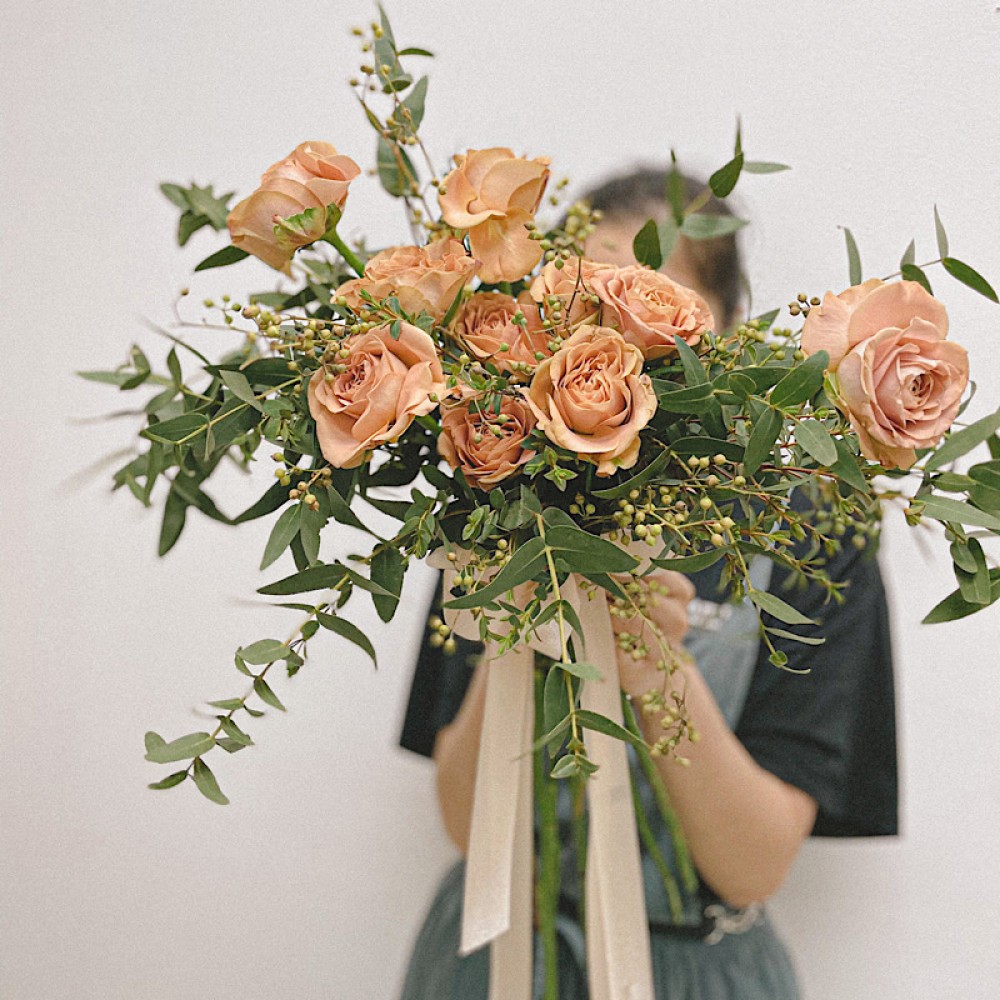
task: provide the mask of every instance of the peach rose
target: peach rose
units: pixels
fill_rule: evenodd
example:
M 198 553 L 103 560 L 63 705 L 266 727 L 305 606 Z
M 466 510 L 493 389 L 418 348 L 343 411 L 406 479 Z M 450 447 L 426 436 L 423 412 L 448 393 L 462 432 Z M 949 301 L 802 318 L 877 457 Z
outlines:
M 953 422 L 969 379 L 968 352 L 960 345 L 947 341 L 948 319 L 944 307 L 917 282 L 904 281 L 888 284 L 874 278 L 837 295 L 827 292 L 821 306 L 811 309 L 803 327 L 802 350 L 809 355 L 825 349 L 830 355 L 829 369 L 838 407 L 846 414 L 859 438 L 862 454 L 888 468 L 908 468 L 916 461 L 916 449 L 933 448 Z
M 638 434 L 656 411 L 657 401 L 648 376 L 642 374 L 643 357 L 640 349 L 627 343 L 619 332 L 605 327 L 584 326 L 568 338 L 554 355 L 540 364 L 531 382 L 527 399 L 542 431 L 556 444 L 596 463 L 598 476 L 612 475 L 620 468 L 630 468 L 637 460 L 640 446 Z
M 511 296 L 497 292 L 478 292 L 467 299 L 456 314 L 452 335 L 468 353 L 482 361 L 490 361 L 502 371 L 515 374 L 517 366 L 526 365 L 534 368 L 540 359 L 536 355 L 550 356 L 552 352 L 548 346 L 552 335 L 543 328 L 538 308 L 529 296 L 523 294 L 516 300 Z M 515 324 L 514 319 L 519 311 L 524 317 L 524 325 Z
M 570 258 L 562 268 L 557 268 L 554 262 L 545 265 L 530 286 L 530 293 L 533 299 L 540 304 L 546 314 L 554 320 L 561 314 L 563 320 L 574 326 L 596 315 L 599 305 L 591 299 L 594 292 L 593 277 L 601 270 L 610 267 L 584 258 Z M 561 310 L 554 310 L 553 296 L 561 302 Z
M 327 230 L 327 210 L 331 205 L 342 211 L 350 183 L 360 174 L 360 167 L 349 157 L 339 154 L 331 144 L 322 142 L 307 142 L 299 145 L 286 159 L 273 164 L 263 175 L 258 189 L 234 207 L 226 220 L 233 245 L 257 257 L 273 267 L 286 273 L 295 250 L 320 239 Z
M 323 456 L 335 467 L 352 468 L 363 463 L 368 452 L 379 444 L 397 440 L 416 416 L 427 414 L 438 404 L 434 397 L 441 397 L 446 393 L 445 379 L 436 347 L 430 336 L 413 325 L 402 323 L 398 340 L 392 337 L 390 323 L 347 338 L 342 342 L 349 354 L 338 372 L 319 368 L 313 375 L 308 386 L 308 408 L 316 423 L 317 435 Z
M 344 283 L 335 291 L 334 298 L 345 298 L 349 307 L 358 312 L 368 306 L 360 294 L 363 289 L 377 301 L 395 295 L 404 311 L 415 317 L 423 311 L 438 320 L 444 317 L 460 291 L 477 272 L 481 263 L 467 254 L 463 242 L 450 238 L 433 242 L 425 246 L 403 246 L 388 248 L 373 256 L 365 266 L 364 276 Z
M 438 451 L 452 468 L 461 468 L 470 485 L 487 491 L 517 472 L 519 468 L 533 456 L 534 452 L 526 449 L 525 440 L 535 425 L 535 417 L 522 396 L 506 396 L 502 398 L 500 414 L 495 416 L 487 398 L 470 396 L 444 408 L 442 419 L 442 432 L 438 440 Z
M 628 342 L 640 348 L 648 360 L 676 353 L 674 337 L 679 336 L 690 345 L 696 345 L 705 331 L 714 328 L 714 319 L 708 305 L 698 293 L 674 281 L 662 273 L 637 264 L 624 267 L 605 267 L 596 271 L 590 280 L 603 305 L 602 321 L 619 330 Z
M 452 228 L 468 231 L 471 253 L 483 262 L 480 278 L 489 283 L 519 280 L 537 264 L 542 253 L 539 242 L 530 239 L 525 224 L 533 219 L 549 177 L 549 159 L 516 157 L 509 148 L 480 149 L 454 156 L 456 167 L 443 180 L 444 193 L 438 195 L 443 219 Z

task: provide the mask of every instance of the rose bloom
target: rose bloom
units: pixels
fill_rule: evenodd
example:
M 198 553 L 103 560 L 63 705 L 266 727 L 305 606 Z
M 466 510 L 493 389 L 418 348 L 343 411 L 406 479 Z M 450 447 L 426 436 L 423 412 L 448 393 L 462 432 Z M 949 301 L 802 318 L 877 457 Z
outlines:
M 350 184 L 360 174 L 360 167 L 349 157 L 339 154 L 333 145 L 323 142 L 307 142 L 299 145 L 287 158 L 272 165 L 263 175 L 257 190 L 235 206 L 228 216 L 227 223 L 233 244 L 287 274 L 294 251 L 321 238 L 326 230 L 326 212 L 329 205 L 343 210 Z M 283 221 L 311 210 L 315 210 L 297 225 L 285 225 Z
M 449 238 L 433 242 L 423 247 L 403 246 L 388 248 L 375 255 L 366 262 L 364 276 L 344 283 L 334 292 L 334 300 L 343 297 L 349 307 L 358 312 L 368 307 L 360 293 L 364 289 L 377 301 L 395 295 L 404 311 L 413 316 L 425 312 L 438 320 L 444 317 L 460 291 L 478 271 L 481 262 L 469 256 L 460 240 Z
M 692 346 L 697 344 L 705 331 L 714 328 L 714 318 L 704 298 L 696 292 L 674 281 L 662 273 L 637 264 L 624 267 L 607 267 L 596 270 L 591 279 L 592 287 L 603 303 L 602 321 L 620 331 L 627 341 L 640 348 L 646 359 L 654 359 L 676 353 L 674 337 L 678 336 Z
M 837 295 L 827 291 L 821 306 L 811 309 L 804 324 L 801 344 L 806 355 L 827 350 L 839 408 L 846 414 L 859 438 L 862 454 L 888 468 L 908 468 L 916 461 L 916 450 L 933 447 L 952 424 L 969 379 L 968 352 L 960 345 L 947 341 L 948 319 L 944 306 L 916 282 L 904 281 L 888 284 L 872 278 Z
M 380 444 L 397 440 L 415 417 L 429 413 L 438 404 L 433 397 L 442 397 L 446 391 L 445 380 L 435 344 L 429 335 L 413 325 L 401 322 L 398 340 L 391 336 L 391 323 L 344 339 L 343 346 L 349 353 L 340 372 L 331 372 L 332 379 L 328 380 L 322 367 L 313 374 L 308 387 L 308 408 L 316 423 L 317 435 L 323 456 L 335 467 L 350 468 L 361 465 L 369 451 Z
M 619 332 L 605 327 L 584 326 L 567 339 L 553 356 L 540 364 L 533 377 L 527 397 L 541 430 L 557 445 L 597 464 L 597 475 L 606 476 L 634 465 L 639 455 L 639 432 L 649 421 L 656 409 L 657 401 L 648 376 L 642 374 L 643 356 L 638 348 L 626 342 Z
M 560 300 L 564 319 L 574 326 L 596 315 L 600 305 L 591 299 L 595 291 L 593 279 L 598 272 L 611 266 L 576 257 L 566 260 L 562 268 L 556 268 L 554 262 L 546 264 L 530 286 L 530 293 L 533 299 L 540 304 L 547 315 L 552 315 L 553 307 L 549 300 L 554 296 Z
M 482 262 L 481 278 L 488 283 L 519 280 L 541 259 L 542 250 L 538 241 L 530 239 L 524 224 L 533 220 L 549 177 L 548 159 L 516 157 L 509 148 L 480 149 L 454 156 L 456 167 L 443 180 L 444 193 L 438 195 L 443 219 L 452 228 L 468 231 L 471 253 Z
M 471 486 L 487 491 L 517 472 L 519 468 L 533 456 L 534 452 L 525 448 L 525 440 L 535 425 L 535 416 L 523 398 L 504 395 L 499 416 L 494 414 L 488 398 L 469 396 L 456 403 L 443 407 L 442 430 L 438 440 L 438 451 L 452 468 L 460 468 Z
M 543 328 L 538 308 L 528 295 L 522 294 L 516 301 L 512 296 L 497 292 L 478 292 L 469 297 L 458 310 L 451 333 L 467 352 L 482 361 L 490 361 L 502 371 L 516 375 L 518 366 L 526 365 L 534 368 L 540 360 L 536 355 L 550 356 L 552 352 L 548 346 L 552 335 Z M 514 317 L 520 311 L 524 317 L 524 327 L 515 323 Z

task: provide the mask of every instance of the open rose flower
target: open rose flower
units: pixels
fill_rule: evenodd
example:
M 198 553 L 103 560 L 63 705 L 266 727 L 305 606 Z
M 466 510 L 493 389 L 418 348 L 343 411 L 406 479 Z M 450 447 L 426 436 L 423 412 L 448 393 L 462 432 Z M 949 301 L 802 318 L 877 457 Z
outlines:
M 908 468 L 916 461 L 916 450 L 933 447 L 952 425 L 968 382 L 969 370 L 967 351 L 960 345 L 946 340 L 949 322 L 944 307 L 917 282 L 905 281 L 888 284 L 874 278 L 837 295 L 827 292 L 822 305 L 811 309 L 803 327 L 802 348 L 806 354 L 827 350 L 837 403 L 858 435 L 862 454 L 888 468 Z
M 338 371 L 317 370 L 309 381 L 308 406 L 316 425 L 318 439 L 323 456 L 335 467 L 351 468 L 361 464 L 368 453 L 379 444 L 394 441 L 407 429 L 415 417 L 429 413 L 446 392 L 445 379 L 434 342 L 428 334 L 413 325 L 402 322 L 398 339 L 393 338 L 390 323 L 344 339 L 343 346 L 349 353 Z
M 350 184 L 360 174 L 360 168 L 351 158 L 337 153 L 336 147 L 324 142 L 307 142 L 299 145 L 287 158 L 272 165 L 263 175 L 258 189 L 234 207 L 226 220 L 233 245 L 257 257 L 273 267 L 286 273 L 295 250 L 318 240 L 327 230 L 327 207 L 343 208 Z
M 567 321 L 574 326 L 597 314 L 599 303 L 594 300 L 593 276 L 603 269 L 608 269 L 610 265 L 599 264 L 587 259 L 573 257 L 563 263 L 563 268 L 557 268 L 554 262 L 546 264 L 532 283 L 529 290 L 532 297 L 554 321 Z
M 612 475 L 620 468 L 630 468 L 637 461 L 640 444 L 638 434 L 656 411 L 657 401 L 648 376 L 642 374 L 643 357 L 640 349 L 627 343 L 618 331 L 603 327 L 584 326 L 566 340 L 554 355 L 540 364 L 531 382 L 527 398 L 540 428 L 555 444 L 597 464 L 597 475 Z
M 652 359 L 676 353 L 675 335 L 692 346 L 697 344 L 705 331 L 714 328 L 714 319 L 708 305 L 700 295 L 663 274 L 640 265 L 597 268 L 590 281 L 603 306 L 602 322 L 619 330 L 628 342 L 640 348 L 645 358 Z
M 543 328 L 538 308 L 528 295 L 522 294 L 516 301 L 512 296 L 497 292 L 479 292 L 469 297 L 456 314 L 452 335 L 469 354 L 482 361 L 490 361 L 502 371 L 515 375 L 522 366 L 534 367 L 542 358 L 552 355 L 548 346 L 552 335 Z M 522 326 L 514 321 L 519 312 L 525 318 Z
M 523 397 L 504 395 L 499 415 L 494 413 L 488 399 L 476 396 L 469 396 L 444 408 L 441 422 L 442 430 L 438 440 L 438 451 L 452 468 L 460 468 L 471 485 L 487 491 L 512 475 L 535 454 L 525 448 L 525 440 L 535 425 L 535 417 Z
M 445 177 L 439 199 L 443 220 L 453 228 L 468 231 L 472 254 L 482 262 L 481 278 L 488 283 L 519 280 L 537 264 L 542 254 L 540 242 L 530 239 L 524 224 L 533 220 L 549 177 L 549 159 L 516 157 L 509 148 L 482 149 L 455 156 L 456 168 Z
M 461 241 L 451 238 L 433 242 L 425 246 L 403 246 L 388 248 L 373 256 L 365 266 L 364 276 L 344 283 L 335 292 L 334 299 L 343 298 L 348 306 L 356 311 L 366 308 L 367 304 L 361 296 L 363 290 L 377 301 L 395 295 L 404 311 L 415 317 L 424 311 L 439 321 L 447 313 L 459 292 L 477 272 L 481 263 L 468 255 Z

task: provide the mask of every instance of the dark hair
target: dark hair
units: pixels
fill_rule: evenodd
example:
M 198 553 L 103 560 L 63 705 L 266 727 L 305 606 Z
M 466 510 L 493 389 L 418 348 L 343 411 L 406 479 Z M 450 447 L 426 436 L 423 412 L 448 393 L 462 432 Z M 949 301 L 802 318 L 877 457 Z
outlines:
M 656 168 L 639 168 L 614 176 L 581 196 L 593 209 L 601 212 L 605 219 L 642 218 L 665 218 L 668 209 L 667 196 L 668 171 Z M 717 295 L 725 311 L 725 321 L 729 322 L 736 314 L 743 286 L 742 262 L 736 235 L 730 234 L 703 240 L 693 240 L 681 235 L 684 249 L 702 286 Z M 689 203 L 707 188 L 706 183 L 682 174 L 685 202 Z M 711 195 L 701 211 L 707 214 L 732 215 L 728 205 Z

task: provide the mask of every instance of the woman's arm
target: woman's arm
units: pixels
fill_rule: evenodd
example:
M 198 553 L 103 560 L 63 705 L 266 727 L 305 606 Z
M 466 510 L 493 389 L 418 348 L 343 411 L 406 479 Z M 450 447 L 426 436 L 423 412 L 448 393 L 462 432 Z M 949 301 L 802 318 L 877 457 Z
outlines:
M 686 705 L 701 740 L 683 750 L 691 765 L 683 767 L 670 757 L 657 758 L 657 765 L 672 800 L 696 866 L 707 883 L 730 905 L 743 906 L 769 897 L 782 882 L 803 840 L 809 835 L 815 819 L 816 803 L 810 796 L 758 766 L 727 725 L 707 685 L 694 665 L 686 667 Z M 481 661 L 456 719 L 438 733 L 434 749 L 439 804 L 448 836 L 464 854 L 467 847 L 485 693 L 486 667 Z M 648 607 L 670 644 L 678 649 L 687 629 L 687 605 L 694 592 L 689 580 L 677 573 L 665 573 L 656 577 L 669 591 L 668 596 L 655 596 Z M 655 652 L 648 660 L 634 661 L 629 654 L 618 654 L 623 690 L 636 697 L 663 684 L 663 674 L 655 669 Z M 662 733 L 657 716 L 640 716 L 648 741 L 655 742 Z M 616 631 L 634 631 L 636 621 L 615 620 Z
M 481 657 L 459 711 L 451 723 L 441 728 L 435 740 L 433 756 L 437 766 L 436 777 L 438 801 L 443 822 L 449 838 L 463 854 L 467 853 L 476 772 L 485 701 L 486 683 L 486 662 Z
M 813 798 L 758 765 L 729 728 L 705 680 L 692 662 L 684 666 L 685 702 L 691 721 L 701 738 L 681 748 L 690 765 L 684 767 L 668 755 L 654 758 L 677 814 L 695 864 L 702 878 L 730 905 L 741 907 L 763 900 L 775 892 L 784 879 L 802 843 L 813 827 L 817 806 Z M 648 609 L 672 648 L 679 649 L 687 627 L 687 605 L 694 593 L 690 580 L 672 571 L 656 577 L 668 592 L 666 596 L 651 594 Z M 638 700 L 646 691 L 662 688 L 663 674 L 655 668 L 655 647 L 648 658 L 636 662 L 630 656 L 618 655 L 623 690 Z M 638 714 L 647 739 L 652 744 L 663 735 L 659 713 Z M 615 620 L 616 631 L 636 631 L 639 619 Z

